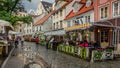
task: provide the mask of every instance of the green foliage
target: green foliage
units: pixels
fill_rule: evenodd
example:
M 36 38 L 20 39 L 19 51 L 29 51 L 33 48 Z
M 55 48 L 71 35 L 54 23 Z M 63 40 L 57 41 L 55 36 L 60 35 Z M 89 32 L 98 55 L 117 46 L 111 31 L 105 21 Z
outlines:
M 0 11 L 0 19 L 8 21 L 14 26 L 16 26 L 19 20 L 20 21 L 24 23 L 31 24 L 29 23 L 33 21 L 31 16 L 27 16 L 23 17 L 19 16 L 9 15 L 11 14 L 5 11 Z
M 32 17 L 30 16 L 21 17 L 19 16 L 14 16 L 13 14 L 21 10 L 21 8 L 24 9 L 24 8 L 21 3 L 22 3 L 21 0 L 0 0 L 0 19 L 8 21 L 14 26 L 16 26 L 19 20 L 20 21 L 24 23 L 27 23 L 28 24 L 32 22 Z M 27 0 L 30 1 L 32 0 Z

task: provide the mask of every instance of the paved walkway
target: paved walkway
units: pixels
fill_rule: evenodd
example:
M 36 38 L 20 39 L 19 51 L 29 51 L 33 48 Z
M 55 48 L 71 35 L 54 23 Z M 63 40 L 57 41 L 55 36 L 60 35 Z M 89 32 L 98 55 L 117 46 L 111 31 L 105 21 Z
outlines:
M 27 42 L 25 42 L 25 46 L 26 48 L 22 51 L 18 49 L 16 50 L 20 51 L 17 53 L 20 53 L 16 56 L 12 56 L 8 62 L 7 63 L 5 67 L 6 68 L 23 68 L 24 64 L 25 64 L 30 61 L 26 61 L 23 55 L 27 55 L 30 59 L 31 56 L 31 58 L 35 56 L 36 53 L 40 58 L 41 58 L 47 62 L 49 66 L 49 68 L 120 68 L 119 63 L 120 65 L 120 61 L 109 61 L 92 63 L 87 61 L 83 60 L 80 59 L 66 54 L 59 52 L 50 50 L 46 50 L 45 47 L 46 46 L 43 46 L 39 45 L 39 48 L 37 52 L 36 50 L 35 43 Z M 35 67 L 36 65 L 33 67 L 31 68 L 42 68 L 39 66 Z M 26 54 L 25 50 L 30 51 Z M 29 53 L 31 54 L 28 54 Z

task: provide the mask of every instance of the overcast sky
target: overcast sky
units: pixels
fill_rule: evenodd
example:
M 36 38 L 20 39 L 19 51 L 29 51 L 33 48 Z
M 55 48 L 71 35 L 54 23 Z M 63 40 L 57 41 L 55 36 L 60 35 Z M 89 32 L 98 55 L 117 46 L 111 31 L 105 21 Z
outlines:
M 29 11 L 31 9 L 36 10 L 37 7 L 40 0 L 32 0 L 32 2 L 28 2 L 27 0 L 23 0 L 23 3 L 27 11 Z M 56 0 L 44 0 L 42 1 L 46 1 L 52 3 Z

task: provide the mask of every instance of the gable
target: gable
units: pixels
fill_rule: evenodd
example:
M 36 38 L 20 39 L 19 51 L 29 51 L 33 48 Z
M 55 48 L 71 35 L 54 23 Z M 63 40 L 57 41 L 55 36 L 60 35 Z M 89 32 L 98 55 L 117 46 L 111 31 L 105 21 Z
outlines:
M 73 5 L 73 12 L 78 12 L 78 10 L 84 5 L 77 2 Z
M 68 2 L 62 1 L 57 1 L 60 3 L 56 3 L 55 6 L 55 10 L 59 9 L 60 8 L 65 4 Z

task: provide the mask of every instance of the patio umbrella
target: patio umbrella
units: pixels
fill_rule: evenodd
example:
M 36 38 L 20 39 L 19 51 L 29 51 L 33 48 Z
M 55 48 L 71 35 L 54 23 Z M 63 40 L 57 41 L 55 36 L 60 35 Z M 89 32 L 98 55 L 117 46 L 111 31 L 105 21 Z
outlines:
M 13 29 L 14 29 L 12 25 L 11 26 L 10 22 L 4 20 L 0 20 L 0 26 L 8 26 L 12 28 Z

